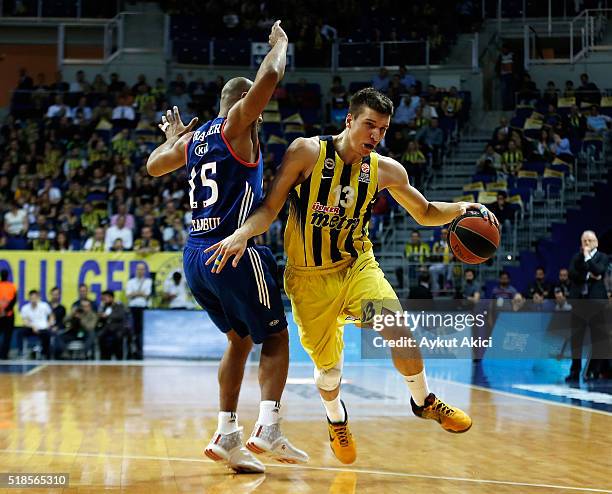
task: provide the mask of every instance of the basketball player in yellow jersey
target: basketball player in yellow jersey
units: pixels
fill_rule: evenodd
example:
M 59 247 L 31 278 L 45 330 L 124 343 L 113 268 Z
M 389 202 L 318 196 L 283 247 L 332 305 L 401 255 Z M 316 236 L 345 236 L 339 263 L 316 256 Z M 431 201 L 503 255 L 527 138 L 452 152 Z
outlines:
M 287 265 L 285 272 L 285 289 L 291 300 L 294 318 L 298 326 L 302 345 L 315 363 L 314 378 L 326 410 L 332 451 L 342 463 L 352 463 L 356 457 L 356 445 L 349 429 L 346 409 L 339 396 L 343 362 L 343 328 L 347 317 L 361 318 L 363 301 L 377 301 L 376 313 L 395 313 L 401 309 L 397 296 L 375 260 L 367 230 L 372 204 L 378 191 L 385 189 L 422 225 L 432 226 L 446 224 L 469 209 L 479 209 L 487 221 L 498 221 L 482 204 L 429 202 L 410 184 L 405 169 L 397 161 L 374 153 L 375 146 L 383 139 L 393 112 L 392 101 L 371 87 L 355 93 L 351 100 L 345 128 L 339 135 L 297 139 L 289 147 L 269 192 L 263 203 L 235 233 L 206 250 L 215 252 L 206 263 L 214 262 L 213 272 L 220 272 L 231 257 L 235 267 L 245 251 L 247 240 L 267 230 L 289 197 L 291 208 L 285 234 Z M 404 377 L 412 396 L 412 411 L 419 417 L 438 421 L 445 430 L 458 433 L 467 431 L 472 425 L 471 418 L 463 411 L 443 402 L 429 391 L 422 359 L 418 348 L 391 348 L 394 365 Z M 406 327 L 387 327 L 380 332 L 385 339 L 395 339 L 412 336 Z

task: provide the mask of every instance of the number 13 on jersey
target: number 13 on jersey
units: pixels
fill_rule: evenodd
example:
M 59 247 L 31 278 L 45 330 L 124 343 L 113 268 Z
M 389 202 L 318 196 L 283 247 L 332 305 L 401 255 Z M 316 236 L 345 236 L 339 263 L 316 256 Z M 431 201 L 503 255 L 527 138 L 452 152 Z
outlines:
M 214 204 L 218 199 L 218 187 L 216 181 L 206 176 L 208 171 L 212 175 L 216 174 L 216 162 L 210 162 L 202 165 L 199 174 L 202 187 L 211 189 L 209 198 L 203 201 L 200 206 L 199 201 L 195 200 L 196 179 L 198 175 L 197 165 L 191 171 L 189 182 L 190 187 L 189 196 L 191 207 L 192 209 L 196 209 L 199 207 L 205 208 Z

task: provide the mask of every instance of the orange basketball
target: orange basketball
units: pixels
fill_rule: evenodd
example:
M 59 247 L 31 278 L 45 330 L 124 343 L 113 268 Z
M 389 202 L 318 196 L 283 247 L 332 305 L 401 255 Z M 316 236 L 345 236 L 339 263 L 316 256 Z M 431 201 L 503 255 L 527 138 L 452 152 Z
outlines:
M 479 211 L 471 210 L 456 218 L 451 224 L 449 228 L 448 239 L 449 246 L 456 257 L 461 261 L 468 264 L 479 264 L 487 260 L 495 254 L 500 242 L 500 233 L 499 228 L 487 219 L 485 219 Z

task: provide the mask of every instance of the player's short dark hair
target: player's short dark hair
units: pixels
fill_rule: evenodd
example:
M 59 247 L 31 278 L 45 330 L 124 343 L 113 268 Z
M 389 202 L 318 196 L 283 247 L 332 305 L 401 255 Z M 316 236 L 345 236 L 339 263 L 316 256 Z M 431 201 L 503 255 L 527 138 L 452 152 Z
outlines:
M 38 290 L 34 289 L 33 289 L 28 292 L 28 296 L 31 296 L 35 294 L 39 294 Z
M 106 290 L 102 292 L 102 295 L 106 295 L 109 296 L 114 299 L 114 291 L 110 290 Z
M 367 87 L 356 92 L 350 99 L 349 112 L 356 118 L 362 110 L 364 106 L 368 107 L 379 113 L 386 115 L 392 115 L 394 111 L 393 102 L 384 94 L 372 87 Z

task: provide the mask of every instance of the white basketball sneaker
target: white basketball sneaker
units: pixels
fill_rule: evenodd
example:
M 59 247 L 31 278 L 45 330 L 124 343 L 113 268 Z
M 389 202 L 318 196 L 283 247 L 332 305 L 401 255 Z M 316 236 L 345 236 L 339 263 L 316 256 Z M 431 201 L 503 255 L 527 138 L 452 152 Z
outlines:
M 279 462 L 288 464 L 305 463 L 309 462 L 309 456 L 303 451 L 293 446 L 283 434 L 280 428 L 280 423 L 269 425 L 265 425 L 256 423 L 252 433 L 246 444 L 246 448 L 254 453 L 268 457 Z
M 266 471 L 264 465 L 243 446 L 243 428 L 239 426 L 238 430 L 228 434 L 224 434 L 216 432 L 205 450 L 204 454 L 209 458 L 217 462 L 225 462 L 229 468 L 238 473 L 262 473 Z

